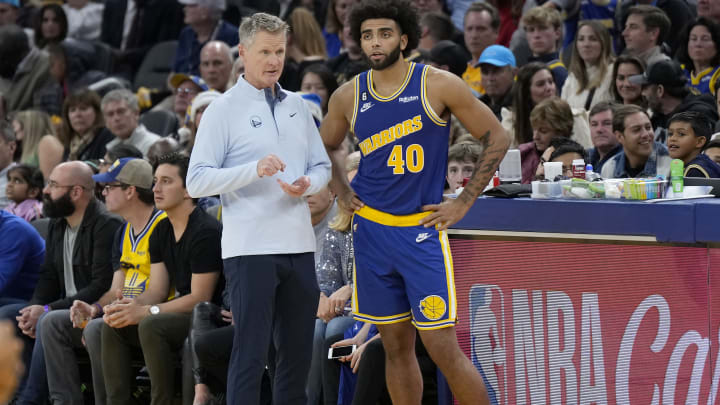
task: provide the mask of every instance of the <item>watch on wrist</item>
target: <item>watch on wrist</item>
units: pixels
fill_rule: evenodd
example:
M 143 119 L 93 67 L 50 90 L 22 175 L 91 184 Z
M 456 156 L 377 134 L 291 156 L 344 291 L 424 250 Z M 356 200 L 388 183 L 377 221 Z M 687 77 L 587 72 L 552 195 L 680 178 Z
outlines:
M 156 315 L 160 313 L 160 309 L 158 305 L 152 305 L 151 307 L 150 305 L 149 311 L 151 315 Z

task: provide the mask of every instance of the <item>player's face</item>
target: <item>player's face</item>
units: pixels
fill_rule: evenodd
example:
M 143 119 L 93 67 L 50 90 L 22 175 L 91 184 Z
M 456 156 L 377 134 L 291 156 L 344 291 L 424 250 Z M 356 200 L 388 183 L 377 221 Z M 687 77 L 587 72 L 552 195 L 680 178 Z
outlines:
M 395 63 L 401 60 L 401 54 L 407 44 L 407 36 L 400 33 L 400 28 L 394 20 L 388 19 L 367 19 L 361 25 L 361 48 L 372 69 L 378 70 L 382 70 L 391 66 Z

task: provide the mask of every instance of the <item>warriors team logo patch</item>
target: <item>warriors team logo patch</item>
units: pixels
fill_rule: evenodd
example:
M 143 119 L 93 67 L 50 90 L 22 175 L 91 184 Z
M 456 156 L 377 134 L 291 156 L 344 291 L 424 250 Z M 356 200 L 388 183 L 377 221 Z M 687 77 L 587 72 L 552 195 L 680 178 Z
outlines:
M 433 321 L 438 320 L 445 315 L 447 308 L 445 300 L 441 297 L 436 295 L 430 295 L 421 300 L 419 306 L 422 313 L 428 320 Z
M 254 128 L 258 128 L 258 127 L 262 126 L 262 120 L 257 116 L 252 116 L 250 119 L 251 126 Z

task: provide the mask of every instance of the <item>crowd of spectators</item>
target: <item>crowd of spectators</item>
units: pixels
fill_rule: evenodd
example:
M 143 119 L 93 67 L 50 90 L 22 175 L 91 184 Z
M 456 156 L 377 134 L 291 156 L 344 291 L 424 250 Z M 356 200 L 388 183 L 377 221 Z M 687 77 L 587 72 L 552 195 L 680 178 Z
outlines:
M 300 92 L 319 127 L 335 89 L 369 67 L 360 47 L 352 37 L 347 19 L 353 0 L 125 0 L 46 2 L 35 0 L 0 0 L 0 318 L 12 321 L 23 344 L 24 371 L 14 404 L 117 404 L 149 398 L 153 404 L 166 404 L 181 396 L 186 404 L 222 403 L 233 339 L 231 304 L 225 291 L 220 252 L 222 213 L 219 197 L 191 199 L 185 186 L 189 161 L 205 108 L 234 85 L 245 69 L 237 51 L 239 18 L 260 11 L 278 15 L 290 24 L 281 87 Z M 564 176 L 571 176 L 572 160 L 583 159 L 605 178 L 669 176 L 671 159 L 682 159 L 687 177 L 720 177 L 720 52 L 720 8 L 714 0 L 597 1 L 563 0 L 413 0 L 420 14 L 420 43 L 406 58 L 457 74 L 502 123 L 513 148 L 520 151 L 523 183 L 544 178 L 543 162 L 562 162 Z M 320 291 L 307 392 L 309 405 L 388 403 L 382 371 L 382 338 L 373 327 L 353 320 L 346 304 L 352 295 L 353 254 L 349 214 L 339 209 L 329 188 L 306 198 L 316 238 L 316 272 Z M 478 167 L 482 147 L 456 120 L 452 120 L 445 193 L 455 193 Z M 436 369 L 421 346 L 418 351 L 425 379 L 426 400 L 433 400 Z M 342 152 L 350 177 L 358 167 L 360 152 L 353 135 L 348 132 Z M 262 403 L 270 403 L 275 367 L 271 351 L 263 381 Z M 357 352 L 337 360 L 328 358 L 329 347 L 356 344 Z M 149 375 L 149 389 L 138 376 Z

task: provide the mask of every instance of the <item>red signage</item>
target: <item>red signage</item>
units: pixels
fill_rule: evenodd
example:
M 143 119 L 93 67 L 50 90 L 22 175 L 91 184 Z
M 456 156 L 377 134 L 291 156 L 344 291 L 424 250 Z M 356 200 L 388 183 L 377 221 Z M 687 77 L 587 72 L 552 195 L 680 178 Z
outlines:
M 716 404 L 720 384 L 719 329 L 720 297 L 712 297 L 715 318 L 711 323 L 710 296 L 712 279 L 711 262 L 720 270 L 720 250 L 689 247 L 498 241 L 451 239 L 454 262 L 459 321 L 457 329 L 460 345 L 484 377 L 493 404 Z

